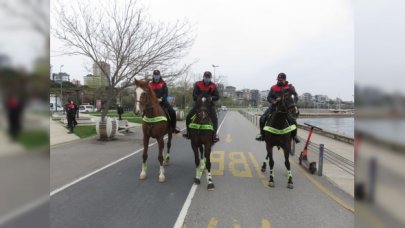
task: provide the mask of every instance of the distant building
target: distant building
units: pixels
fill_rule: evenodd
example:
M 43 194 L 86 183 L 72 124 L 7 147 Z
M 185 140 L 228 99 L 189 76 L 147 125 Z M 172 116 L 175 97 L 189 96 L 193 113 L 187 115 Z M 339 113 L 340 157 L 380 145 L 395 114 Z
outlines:
M 80 80 L 73 79 L 72 78 L 71 83 L 77 86 L 80 86 L 81 84 Z
M 222 83 L 218 83 L 217 86 L 218 92 L 220 97 L 222 97 L 224 94 L 224 85 Z
M 243 99 L 243 91 L 239 90 L 240 91 L 236 91 L 236 98 L 239 99 Z
M 243 97 L 244 99 L 249 101 L 250 99 L 251 101 L 251 94 L 249 89 L 244 89 L 242 90 L 243 94 Z
M 59 83 L 62 81 L 65 81 L 70 82 L 70 75 L 64 72 L 59 72 L 61 73 L 53 73 L 52 76 L 52 80 Z
M 330 100 L 327 95 L 315 95 L 314 97 L 314 101 L 318 103 L 325 103 L 329 101 Z
M 264 106 L 268 106 L 269 104 L 267 100 L 267 97 L 270 91 L 271 90 L 262 90 L 261 92 L 260 90 L 261 101 L 261 105 Z
M 93 75 L 91 74 L 89 74 L 83 77 L 84 85 L 85 85 L 91 88 L 98 88 L 104 86 L 105 86 L 105 84 L 103 80 L 102 81 L 102 77 Z
M 232 99 L 236 99 L 237 95 L 236 97 L 236 88 L 232 86 L 226 86 L 224 92 L 223 96 L 226 97 L 228 97 Z
M 259 90 L 255 89 L 251 89 L 253 90 L 250 90 L 251 101 L 251 105 L 253 106 L 257 106 L 260 105 L 261 102 L 260 101 L 261 99 Z
M 99 77 L 100 85 L 101 86 L 106 86 L 108 85 L 107 81 L 107 77 L 110 77 L 111 73 L 111 69 L 109 64 L 104 62 L 98 62 L 98 64 L 96 63 L 93 64 L 93 76 L 95 77 Z
M 311 93 L 304 93 L 301 95 L 301 99 L 306 102 L 308 102 L 312 101 L 312 97 Z

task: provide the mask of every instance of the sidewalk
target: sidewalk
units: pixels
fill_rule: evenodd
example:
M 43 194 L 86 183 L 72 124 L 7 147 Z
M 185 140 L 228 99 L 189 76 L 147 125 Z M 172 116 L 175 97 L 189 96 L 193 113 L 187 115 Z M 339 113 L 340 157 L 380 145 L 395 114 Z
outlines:
M 335 164 L 331 163 L 325 158 L 323 161 L 323 175 L 327 177 L 331 181 L 353 197 L 354 197 L 354 176 L 346 172 L 339 167 Z M 354 146 L 350 144 L 334 140 L 330 138 L 320 135 L 313 133 L 310 141 L 316 144 L 324 144 L 324 147 L 353 162 L 354 162 Z M 296 148 L 296 156 L 298 156 L 303 149 L 307 138 L 309 133 L 310 132 L 302 129 L 298 129 L 298 136 L 303 140 L 299 143 Z M 309 151 L 309 156 L 311 161 L 316 161 L 318 166 L 319 157 Z
M 80 139 L 79 137 L 74 134 L 68 134 L 68 129 L 65 128 L 59 121 L 55 121 L 51 119 L 50 120 L 50 146 L 51 146 L 63 143 L 68 142 L 75 140 Z
M 0 158 L 4 156 L 10 155 L 14 154 L 14 155 L 25 151 L 25 149 L 21 144 L 12 142 L 9 136 L 3 129 L 0 129 L 0 143 L 1 147 L 0 152 Z

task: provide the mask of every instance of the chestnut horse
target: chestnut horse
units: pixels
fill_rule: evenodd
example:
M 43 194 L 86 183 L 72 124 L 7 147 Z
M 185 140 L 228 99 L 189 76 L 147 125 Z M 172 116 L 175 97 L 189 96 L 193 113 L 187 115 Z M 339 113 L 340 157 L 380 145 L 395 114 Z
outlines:
M 214 185 L 212 180 L 211 169 L 211 164 L 210 160 L 211 148 L 214 142 L 212 136 L 214 129 L 211 121 L 209 115 L 210 108 L 212 104 L 212 100 L 210 95 L 199 95 L 196 101 L 197 105 L 196 114 L 189 125 L 189 133 L 191 142 L 191 146 L 193 150 L 195 158 L 196 172 L 196 176 L 193 183 L 200 184 L 200 179 L 206 167 L 207 173 L 206 175 L 208 184 L 207 187 L 208 190 L 214 190 Z M 200 158 L 199 149 L 201 154 L 201 160 Z
M 143 145 L 144 143 L 143 157 L 142 170 L 140 175 L 140 179 L 143 180 L 146 178 L 147 168 L 147 164 L 149 141 L 150 138 L 154 138 L 157 140 L 158 144 L 159 151 L 158 158 L 160 165 L 159 182 L 165 182 L 164 169 L 164 165 L 168 165 L 169 161 L 169 155 L 171 146 L 172 134 L 165 112 L 159 104 L 159 102 L 153 90 L 149 87 L 149 83 L 147 81 L 137 80 L 135 78 L 135 98 L 134 113 L 137 115 L 142 114 L 143 120 L 142 126 L 143 134 Z M 167 155 L 163 156 L 164 151 L 164 136 L 168 133 L 167 151 Z
M 291 131 L 297 128 L 294 124 L 290 126 L 288 122 L 289 108 L 293 106 L 294 103 L 289 93 L 283 90 L 283 94 L 281 98 L 277 103 L 275 112 L 269 117 L 264 128 L 264 138 L 266 143 L 267 157 L 269 158 L 270 174 L 269 183 L 269 187 L 274 187 L 274 175 L 273 170 L 274 166 L 273 153 L 272 148 L 276 146 L 283 149 L 285 160 L 285 165 L 287 169 L 287 176 L 288 180 L 287 187 L 291 189 L 293 188 L 293 184 L 290 164 L 289 160 L 289 156 L 291 151 Z

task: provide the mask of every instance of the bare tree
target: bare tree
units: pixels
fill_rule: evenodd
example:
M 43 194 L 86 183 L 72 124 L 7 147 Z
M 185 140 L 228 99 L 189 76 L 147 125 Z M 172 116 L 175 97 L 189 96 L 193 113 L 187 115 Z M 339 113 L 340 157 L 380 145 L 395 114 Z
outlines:
M 98 65 L 106 77 L 107 85 L 107 100 L 102 115 L 103 119 L 106 115 L 110 104 L 117 92 L 131 85 L 135 77 L 146 77 L 145 72 L 150 71 L 155 68 L 165 69 L 167 77 L 176 77 L 188 70 L 189 65 L 173 68 L 186 55 L 193 43 L 194 39 L 191 35 L 191 27 L 188 22 L 180 21 L 173 24 L 154 23 L 137 0 L 115 1 L 104 0 L 84 3 L 84 1 L 70 1 L 70 8 L 60 4 L 53 9 L 56 23 L 52 30 L 53 34 L 65 44 L 64 54 L 85 56 Z M 106 72 L 102 64 L 107 63 L 111 66 L 111 73 Z M 120 84 L 119 88 L 115 89 Z

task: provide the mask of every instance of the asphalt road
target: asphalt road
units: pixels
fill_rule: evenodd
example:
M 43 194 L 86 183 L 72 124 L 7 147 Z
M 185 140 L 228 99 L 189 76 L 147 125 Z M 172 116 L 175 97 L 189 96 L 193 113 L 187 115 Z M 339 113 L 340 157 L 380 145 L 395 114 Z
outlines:
M 291 190 L 286 188 L 287 181 L 283 157 L 281 151 L 275 153 L 275 188 L 267 188 L 268 171 L 264 177 L 258 167 L 265 155 L 265 144 L 253 140 L 257 132 L 256 127 L 238 113 L 228 111 L 220 131 L 221 141 L 214 146 L 212 155 L 213 169 L 213 180 L 216 187 L 215 191 L 207 191 L 204 174 L 201 185 L 197 187 L 194 195 L 190 193 L 195 173 L 194 159 L 189 141 L 179 137 L 174 137 L 171 155 L 171 165 L 166 168 L 166 183 L 158 183 L 158 175 L 157 146 L 153 144 L 149 150 L 148 169 L 148 177 L 145 181 L 138 180 L 142 161 L 142 151 L 92 175 L 52 195 L 50 203 L 50 227 L 173 227 L 179 217 L 180 210 L 186 214 L 183 227 L 350 227 L 354 226 L 354 214 L 335 201 L 340 200 L 353 205 L 352 198 L 328 182 L 325 178 L 313 176 L 311 181 L 300 167 L 293 165 L 292 170 L 295 188 Z M 52 182 L 54 190 L 66 184 L 85 173 L 82 169 L 64 180 L 62 170 L 54 177 L 59 180 Z M 125 142 L 122 147 L 116 147 L 115 150 L 125 154 L 133 153 L 137 148 Z M 189 209 L 183 207 L 187 198 L 191 199 L 193 195 Z M 224 119 L 225 113 L 220 113 L 219 123 Z M 58 150 L 68 150 L 67 146 L 61 147 Z M 298 158 L 293 156 L 290 160 L 295 162 Z M 314 181 L 322 186 L 314 185 Z

